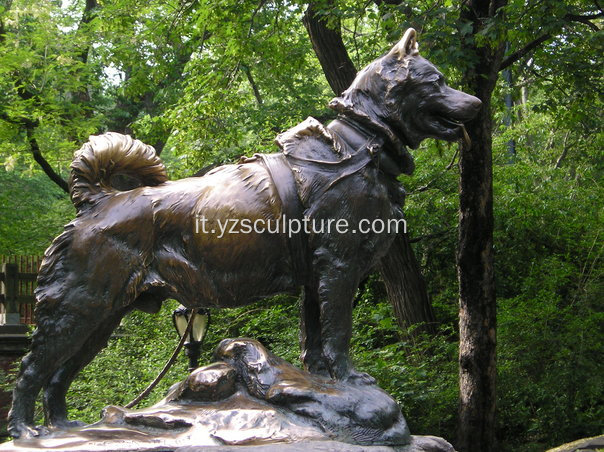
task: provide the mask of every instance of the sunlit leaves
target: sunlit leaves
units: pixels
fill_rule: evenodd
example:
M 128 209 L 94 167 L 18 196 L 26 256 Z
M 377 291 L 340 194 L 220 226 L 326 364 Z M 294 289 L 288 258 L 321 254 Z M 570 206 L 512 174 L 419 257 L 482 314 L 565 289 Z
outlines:
M 273 150 L 272 141 L 277 132 L 283 130 L 309 115 L 321 114 L 322 106 L 329 100 L 327 86 L 314 57 L 301 22 L 301 6 L 279 2 L 237 2 L 223 1 L 217 9 L 201 3 L 198 11 L 197 26 L 201 27 L 205 36 L 203 48 L 193 55 L 187 67 L 187 79 L 183 97 L 169 112 L 176 129 L 170 144 L 180 153 L 185 153 L 197 159 L 200 165 L 205 161 L 225 161 L 245 153 Z

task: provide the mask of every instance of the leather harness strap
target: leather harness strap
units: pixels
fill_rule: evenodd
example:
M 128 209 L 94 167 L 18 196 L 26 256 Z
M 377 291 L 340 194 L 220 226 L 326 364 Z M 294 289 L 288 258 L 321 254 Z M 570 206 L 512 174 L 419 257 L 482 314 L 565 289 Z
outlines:
M 283 217 L 279 220 L 286 222 L 285 226 L 288 237 L 287 244 L 291 255 L 294 278 L 297 285 L 302 285 L 306 280 L 308 269 L 308 239 L 305 229 L 302 224 L 304 213 L 304 209 L 297 192 L 297 185 L 291 168 L 287 162 L 284 154 L 281 153 L 277 154 L 255 154 L 265 165 L 273 181 L 280 199 L 283 211 Z M 289 228 L 291 220 L 295 220 L 300 221 L 300 230 L 294 233 Z
M 328 127 L 333 132 L 339 136 L 351 148 L 358 151 L 363 142 L 368 142 L 372 140 L 378 141 L 378 134 L 359 123 L 340 114 L 337 119 L 331 122 Z M 374 163 L 379 170 L 386 174 L 396 178 L 399 175 L 404 172 L 401 167 L 385 148 L 383 140 L 379 140 L 378 146 L 382 150 L 372 155 Z
M 378 170 L 386 176 L 383 181 L 388 191 L 391 201 L 402 208 L 405 202 L 406 192 L 397 179 L 400 174 L 405 172 L 398 162 L 403 162 L 404 158 L 400 152 L 393 158 L 390 154 L 389 150 L 384 143 L 374 132 L 355 121 L 340 115 L 337 119 L 331 122 L 328 127 L 332 133 L 336 135 L 352 149 L 356 149 L 358 154 L 365 147 L 374 140 L 373 146 L 379 148 L 379 152 L 371 151 L 372 162 Z M 361 144 L 365 141 L 365 145 Z
M 263 162 L 272 179 L 282 206 L 283 216 L 280 220 L 286 222 L 285 226 L 288 236 L 287 245 L 290 252 L 295 284 L 301 285 L 305 283 L 309 267 L 308 238 L 303 223 L 305 210 L 299 196 L 296 181 L 288 159 L 298 160 L 297 156 L 286 153 L 276 154 L 255 154 L 254 158 Z M 348 155 L 342 160 L 333 162 L 308 159 L 302 159 L 306 164 L 326 167 L 338 165 L 343 165 L 341 174 L 323 189 L 326 191 L 343 179 L 356 173 L 373 162 L 379 170 L 391 176 L 393 182 L 389 188 L 389 192 L 396 192 L 393 201 L 397 199 L 401 206 L 404 199 L 404 192 L 395 178 L 401 171 L 397 164 L 384 152 L 375 152 L 382 146 L 383 142 L 376 134 L 355 122 L 343 117 L 339 117 L 328 126 L 334 137 L 348 148 Z M 294 233 L 290 230 L 291 220 L 300 221 L 300 230 Z M 253 159 L 243 159 L 248 161 Z

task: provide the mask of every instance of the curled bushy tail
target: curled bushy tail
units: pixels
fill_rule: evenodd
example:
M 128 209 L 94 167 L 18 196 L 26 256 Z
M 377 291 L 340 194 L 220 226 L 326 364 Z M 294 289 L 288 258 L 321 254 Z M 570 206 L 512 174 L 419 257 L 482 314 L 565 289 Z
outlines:
M 155 186 L 168 180 L 164 165 L 155 152 L 154 148 L 128 136 L 117 133 L 110 132 L 97 136 L 90 136 L 89 141 L 76 152 L 71 166 L 70 187 L 71 199 L 78 211 L 94 203 L 100 195 L 116 190 L 115 176 L 123 176 L 136 180 L 135 186 Z

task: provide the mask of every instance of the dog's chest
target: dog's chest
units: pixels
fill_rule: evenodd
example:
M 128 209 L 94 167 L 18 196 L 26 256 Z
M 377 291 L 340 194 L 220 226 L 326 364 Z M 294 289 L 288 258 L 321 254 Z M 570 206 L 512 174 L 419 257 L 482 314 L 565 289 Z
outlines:
M 389 193 L 383 178 L 375 166 L 375 158 L 367 146 L 357 149 L 350 148 L 315 119 L 309 117 L 306 121 L 280 135 L 276 141 L 283 151 L 294 175 L 300 199 L 305 209 L 305 216 L 315 216 L 322 207 L 332 211 L 333 215 L 355 216 L 354 212 L 358 210 L 372 217 L 380 217 L 389 216 L 392 209 L 392 197 Z

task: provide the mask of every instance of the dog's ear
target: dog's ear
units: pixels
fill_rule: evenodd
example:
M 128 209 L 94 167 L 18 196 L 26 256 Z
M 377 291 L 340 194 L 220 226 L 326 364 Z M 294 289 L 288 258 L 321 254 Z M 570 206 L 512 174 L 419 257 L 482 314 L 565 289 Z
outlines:
M 389 55 L 396 55 L 399 59 L 403 59 L 405 56 L 409 56 L 418 54 L 418 45 L 416 39 L 416 32 L 413 28 L 409 28 L 405 33 L 400 41 L 393 47 L 389 53 Z

